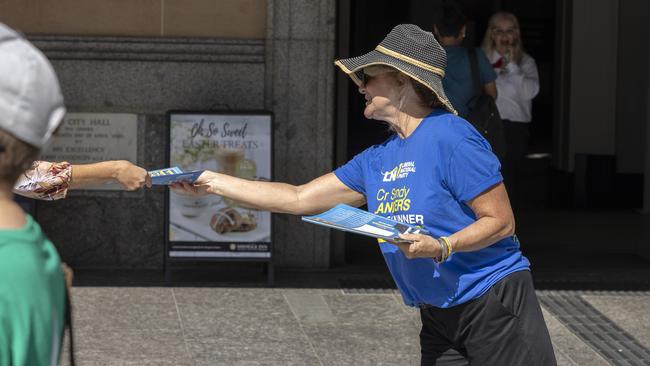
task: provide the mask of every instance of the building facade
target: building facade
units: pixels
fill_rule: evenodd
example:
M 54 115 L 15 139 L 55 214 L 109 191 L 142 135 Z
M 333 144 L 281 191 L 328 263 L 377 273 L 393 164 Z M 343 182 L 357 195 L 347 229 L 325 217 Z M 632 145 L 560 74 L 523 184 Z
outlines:
M 150 0 L 47 0 L 31 1 L 12 0 L 0 2 L 0 21 L 20 30 L 49 57 L 58 73 L 69 112 L 138 114 L 138 164 L 150 170 L 165 166 L 165 146 L 167 142 L 167 110 L 230 111 L 262 110 L 274 113 L 274 179 L 299 185 L 327 172 L 348 158 L 345 153 L 349 85 L 347 79 L 333 68 L 334 57 L 347 57 L 352 37 L 349 23 L 356 18 L 351 3 L 343 0 Z M 571 175 L 575 199 L 595 199 L 603 181 L 589 179 L 590 161 L 615 161 L 601 178 L 610 179 L 621 174 L 648 176 L 650 169 L 650 76 L 648 64 L 650 57 L 650 4 L 631 0 L 558 0 L 554 2 L 555 22 L 555 58 L 553 74 L 553 129 L 552 166 Z M 71 193 L 67 200 L 37 203 L 36 216 L 67 261 L 79 268 L 157 269 L 163 267 L 164 215 L 164 190 L 155 189 L 132 192 L 79 191 Z M 324 268 L 344 261 L 341 235 L 313 225 L 302 224 L 296 216 L 276 215 L 273 220 L 275 233 L 273 255 L 277 265 L 289 267 Z M 410 0 L 410 20 L 427 23 L 427 14 L 434 12 L 439 2 Z M 650 258 L 650 232 L 635 240 L 619 244 L 618 249 Z M 492 10 L 507 8 L 509 1 L 467 1 L 460 2 Z M 644 179 L 643 188 L 643 212 L 650 212 L 650 179 Z M 536 1 L 526 5 L 533 14 L 536 6 L 548 6 L 548 2 Z

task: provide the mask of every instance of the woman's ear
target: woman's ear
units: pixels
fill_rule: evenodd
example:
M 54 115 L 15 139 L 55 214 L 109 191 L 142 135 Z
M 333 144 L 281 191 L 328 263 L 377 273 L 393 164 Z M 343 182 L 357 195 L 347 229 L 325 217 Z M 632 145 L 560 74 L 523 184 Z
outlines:
M 402 87 L 402 86 L 406 85 L 409 81 L 409 77 L 404 74 L 400 72 L 397 76 L 397 80 L 398 86 Z

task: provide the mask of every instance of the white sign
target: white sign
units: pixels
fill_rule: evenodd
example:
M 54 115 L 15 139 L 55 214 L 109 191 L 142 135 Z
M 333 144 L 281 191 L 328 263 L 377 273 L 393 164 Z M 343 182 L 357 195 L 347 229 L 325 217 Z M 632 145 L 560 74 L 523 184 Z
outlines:
M 66 161 L 73 164 L 85 164 L 111 160 L 128 160 L 137 165 L 137 150 L 138 126 L 136 114 L 114 113 L 68 113 L 64 118 L 57 132 L 53 137 L 51 143 L 41 154 L 40 159 L 57 162 Z M 118 184 L 108 184 L 100 187 L 94 187 L 89 189 L 114 190 L 122 190 Z
M 184 171 L 207 169 L 250 180 L 269 180 L 271 176 L 271 116 L 267 114 L 260 115 L 216 114 L 179 114 L 170 114 L 170 166 L 178 166 Z M 270 256 L 271 228 L 271 216 L 269 212 L 255 210 L 241 206 L 236 202 L 214 195 L 198 197 L 185 196 L 169 191 L 169 239 L 172 244 L 172 256 L 187 256 L 187 252 L 192 252 L 192 256 L 212 256 L 229 257 L 233 256 L 266 257 Z

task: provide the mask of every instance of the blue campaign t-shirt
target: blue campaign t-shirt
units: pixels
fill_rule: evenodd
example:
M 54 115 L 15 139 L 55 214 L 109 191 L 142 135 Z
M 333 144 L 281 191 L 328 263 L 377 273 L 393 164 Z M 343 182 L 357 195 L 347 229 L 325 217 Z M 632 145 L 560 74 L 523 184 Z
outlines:
M 438 108 L 425 118 L 411 135 L 403 139 L 395 134 L 382 143 L 367 149 L 333 172 L 346 186 L 366 196 L 369 211 L 398 221 L 425 227 L 435 238 L 452 235 L 476 221 L 476 217 L 467 202 L 502 181 L 499 161 L 490 150 L 489 144 L 467 121 Z M 529 261 L 522 255 L 516 237 L 508 237 L 480 250 L 469 252 L 454 252 L 445 262 L 438 264 L 431 258 L 407 259 L 397 246 L 382 241 L 379 245 L 389 269 L 407 305 L 414 306 L 428 304 L 440 307 L 459 305 L 482 295 L 495 283 L 512 272 L 529 269 Z
M 447 65 L 445 69 L 445 75 L 442 81 L 445 92 L 450 101 L 461 117 L 466 119 L 472 106 L 472 101 L 475 95 L 475 89 L 470 67 L 469 56 L 466 48 L 459 46 L 444 46 L 447 56 Z M 479 70 L 480 80 L 481 85 L 487 84 L 496 80 L 497 76 L 485 54 L 482 49 L 476 47 L 476 52 Z

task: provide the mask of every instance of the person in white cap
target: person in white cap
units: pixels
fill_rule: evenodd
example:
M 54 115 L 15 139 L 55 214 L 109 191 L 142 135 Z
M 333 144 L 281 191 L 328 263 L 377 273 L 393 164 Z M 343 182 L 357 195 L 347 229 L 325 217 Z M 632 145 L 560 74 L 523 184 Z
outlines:
M 0 213 L 0 306 L 0 365 L 56 365 L 58 362 L 65 322 L 66 292 L 61 262 L 55 248 L 32 217 L 28 215 L 13 201 L 12 188 L 19 175 L 29 168 L 60 122 L 65 112 L 62 96 L 57 78 L 52 67 L 43 54 L 14 31 L 0 23 Z

